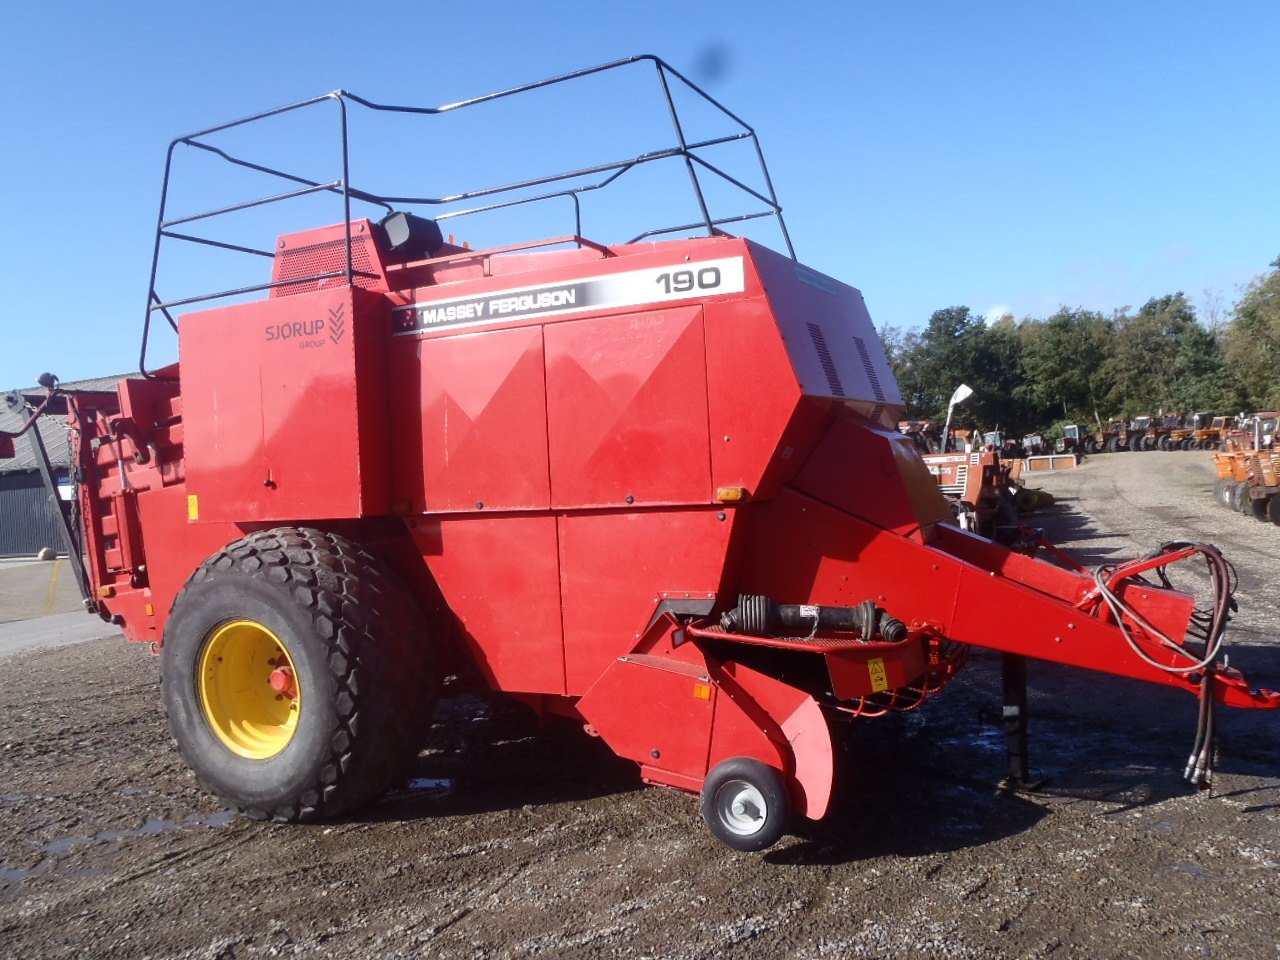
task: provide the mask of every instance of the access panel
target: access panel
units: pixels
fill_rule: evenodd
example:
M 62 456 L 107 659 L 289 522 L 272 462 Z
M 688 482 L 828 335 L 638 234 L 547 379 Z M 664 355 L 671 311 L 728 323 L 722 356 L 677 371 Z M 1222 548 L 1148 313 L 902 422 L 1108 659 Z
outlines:
M 259 521 L 329 519 L 381 514 L 388 510 L 386 368 L 389 310 L 384 295 L 344 287 L 190 314 L 181 319 L 179 335 L 189 516 L 192 521 Z
M 598 507 L 711 502 L 705 350 L 701 307 L 683 307 L 550 324 L 545 328 L 548 432 L 553 508 Z

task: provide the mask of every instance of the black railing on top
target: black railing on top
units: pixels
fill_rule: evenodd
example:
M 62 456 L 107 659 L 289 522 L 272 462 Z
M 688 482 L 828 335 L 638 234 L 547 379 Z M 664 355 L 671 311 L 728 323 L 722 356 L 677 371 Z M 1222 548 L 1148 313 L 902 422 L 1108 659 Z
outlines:
M 420 107 L 380 104 L 341 90 L 256 114 L 179 137 L 168 144 L 139 361 L 140 372 L 148 378 L 147 355 L 153 314 L 160 313 L 176 333 L 177 327 L 171 308 L 269 290 L 281 286 L 344 277 L 349 285 L 359 273 L 353 267 L 351 222 L 353 201 L 367 203 L 391 212 L 398 206 L 437 206 L 465 203 L 596 176 L 594 182 L 503 199 L 464 209 L 439 213 L 434 219 L 447 220 L 520 205 L 565 198 L 573 204 L 574 235 L 581 237 L 581 196 L 607 187 L 642 164 L 683 157 L 700 218 L 694 222 L 651 229 L 629 240 L 702 229 L 715 236 L 724 225 L 766 218 L 775 219 L 790 257 L 796 257 L 755 129 L 657 56 L 639 55 L 438 107 Z M 441 197 L 383 196 L 354 188 L 350 181 L 348 102 L 373 111 L 429 116 L 442 114 L 632 65 L 645 62 L 654 65 L 676 138 L 676 145 L 631 158 Z M 247 286 L 164 302 L 155 289 L 164 239 L 205 245 L 237 253 L 272 258 L 273 252 L 173 230 L 243 210 L 324 193 L 341 196 L 346 246 L 345 269 L 290 280 Z M 340 115 L 341 177 L 328 181 L 316 181 L 238 157 L 201 139 L 239 127 L 324 103 L 336 103 Z M 166 218 L 175 150 L 181 145 L 207 152 L 230 164 L 293 184 L 294 189 L 195 214 Z M 688 141 L 671 90 L 672 77 L 741 128 L 738 132 L 706 140 Z M 698 154 L 708 148 L 747 139 L 753 145 L 764 185 L 764 192 L 751 188 Z M 763 210 L 716 218 L 711 215 L 699 172 L 716 177 L 764 206 Z

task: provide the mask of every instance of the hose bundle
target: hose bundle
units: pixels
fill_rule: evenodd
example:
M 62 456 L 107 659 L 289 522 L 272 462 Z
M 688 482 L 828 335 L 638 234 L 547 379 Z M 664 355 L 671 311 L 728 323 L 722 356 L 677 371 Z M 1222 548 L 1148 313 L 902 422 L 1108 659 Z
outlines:
M 1133 652 L 1145 662 L 1165 672 L 1186 676 L 1191 681 L 1199 680 L 1199 715 L 1195 739 L 1184 777 L 1202 790 L 1211 787 L 1214 747 L 1214 683 L 1227 625 L 1236 606 L 1233 596 L 1237 585 L 1236 572 L 1215 546 L 1187 541 L 1169 541 L 1140 562 L 1144 569 L 1149 569 L 1148 561 L 1167 555 L 1170 560 L 1153 567 L 1163 587 L 1173 588 L 1166 569 L 1170 563 L 1198 554 L 1205 560 L 1213 590 L 1210 605 L 1193 611 L 1188 634 L 1203 644 L 1203 652 L 1198 654 L 1172 639 L 1150 623 L 1132 606 L 1124 602 L 1108 582 L 1130 579 L 1136 582 L 1147 583 L 1141 576 L 1124 577 L 1124 566 L 1106 565 L 1099 567 L 1094 576 L 1099 595 L 1114 616 L 1118 627 Z M 1135 638 L 1126 618 L 1137 626 L 1163 650 L 1171 652 L 1180 663 L 1163 662 L 1152 657 Z

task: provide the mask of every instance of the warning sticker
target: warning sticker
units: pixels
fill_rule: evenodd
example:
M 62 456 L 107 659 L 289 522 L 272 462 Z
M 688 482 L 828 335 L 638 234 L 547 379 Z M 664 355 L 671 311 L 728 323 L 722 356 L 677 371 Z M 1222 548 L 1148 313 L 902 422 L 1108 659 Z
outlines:
M 881 692 L 888 689 L 888 684 L 884 661 L 882 658 L 874 658 L 868 661 L 868 667 L 872 689 L 875 692 Z

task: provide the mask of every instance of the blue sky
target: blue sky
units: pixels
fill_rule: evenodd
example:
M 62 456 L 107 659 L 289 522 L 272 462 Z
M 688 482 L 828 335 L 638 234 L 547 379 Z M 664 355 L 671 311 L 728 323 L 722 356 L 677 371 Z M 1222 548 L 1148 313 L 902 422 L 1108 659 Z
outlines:
M 756 126 L 801 260 L 862 289 L 877 323 L 911 327 L 952 303 L 1042 317 L 1062 305 L 1112 310 L 1181 289 L 1203 305 L 1224 307 L 1280 253 L 1280 122 L 1280 6 L 1273 3 L 678 3 L 300 4 L 4 3 L 1 169 L 10 216 L 0 239 L 0 387 L 28 384 L 45 368 L 69 380 L 135 368 L 165 147 L 178 134 L 341 87 L 384 102 L 439 104 L 643 51 L 660 55 Z M 432 195 L 481 184 L 443 181 L 535 155 L 543 139 L 598 152 L 603 136 L 618 133 L 632 99 L 606 97 L 565 108 L 538 97 L 519 120 L 490 118 L 496 126 L 413 151 L 411 192 Z

